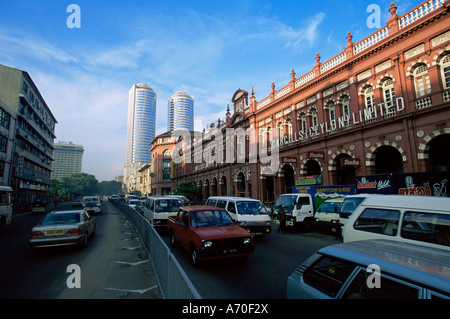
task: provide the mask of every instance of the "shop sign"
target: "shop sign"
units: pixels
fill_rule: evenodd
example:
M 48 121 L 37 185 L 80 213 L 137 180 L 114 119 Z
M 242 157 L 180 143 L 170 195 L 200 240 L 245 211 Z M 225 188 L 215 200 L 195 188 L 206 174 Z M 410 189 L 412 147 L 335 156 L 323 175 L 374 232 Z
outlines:
M 360 159 L 358 158 L 342 158 L 341 157 L 340 162 L 341 167 L 359 167 L 360 165 Z
M 281 162 L 283 163 L 281 164 L 292 164 L 297 163 L 297 158 L 295 157 L 283 157 Z
M 321 175 L 316 175 L 300 176 L 297 180 L 296 178 L 295 184 L 296 186 L 313 185 L 318 185 L 322 184 L 322 175 L 320 174 Z
M 311 151 L 307 153 L 307 157 L 311 159 L 324 159 L 325 157 L 325 152 L 323 151 Z

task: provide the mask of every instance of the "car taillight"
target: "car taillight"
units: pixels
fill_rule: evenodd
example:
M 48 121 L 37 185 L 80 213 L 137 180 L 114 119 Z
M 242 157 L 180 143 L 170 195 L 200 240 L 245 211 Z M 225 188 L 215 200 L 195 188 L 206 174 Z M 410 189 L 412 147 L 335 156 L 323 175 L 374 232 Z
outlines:
M 81 234 L 81 230 L 77 228 L 75 229 L 69 229 L 66 234 L 69 235 L 76 235 Z
M 43 233 L 40 231 L 32 231 L 30 235 L 30 238 L 39 238 L 43 237 Z

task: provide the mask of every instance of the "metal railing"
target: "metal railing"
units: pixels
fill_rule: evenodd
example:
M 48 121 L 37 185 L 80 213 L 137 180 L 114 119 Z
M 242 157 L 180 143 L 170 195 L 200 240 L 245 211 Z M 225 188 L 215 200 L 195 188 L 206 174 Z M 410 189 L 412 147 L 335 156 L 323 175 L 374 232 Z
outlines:
M 108 200 L 113 204 L 122 211 L 122 212 L 130 221 L 134 225 L 149 256 L 153 266 L 162 294 L 165 299 L 202 299 L 200 295 L 180 265 L 176 258 L 157 232 L 151 225 L 148 220 L 135 210 L 127 205 L 115 200 Z

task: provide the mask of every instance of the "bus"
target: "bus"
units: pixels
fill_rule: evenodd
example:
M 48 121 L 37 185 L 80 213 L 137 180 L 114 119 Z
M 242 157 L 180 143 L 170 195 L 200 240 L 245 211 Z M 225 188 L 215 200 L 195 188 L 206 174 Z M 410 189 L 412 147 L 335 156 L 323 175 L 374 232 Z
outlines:
M 3 225 L 11 223 L 12 213 L 12 196 L 13 190 L 11 187 L 7 186 L 0 186 L 0 229 Z

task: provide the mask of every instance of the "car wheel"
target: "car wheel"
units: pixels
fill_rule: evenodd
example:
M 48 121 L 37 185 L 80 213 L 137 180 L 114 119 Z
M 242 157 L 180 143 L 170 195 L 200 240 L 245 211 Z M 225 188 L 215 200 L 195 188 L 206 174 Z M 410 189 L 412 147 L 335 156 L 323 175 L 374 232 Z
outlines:
M 191 256 L 192 262 L 195 267 L 199 267 L 200 266 L 200 262 L 198 258 L 198 254 L 196 250 L 195 246 L 192 245 L 191 248 Z

